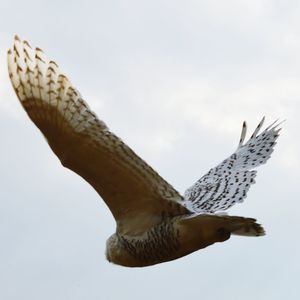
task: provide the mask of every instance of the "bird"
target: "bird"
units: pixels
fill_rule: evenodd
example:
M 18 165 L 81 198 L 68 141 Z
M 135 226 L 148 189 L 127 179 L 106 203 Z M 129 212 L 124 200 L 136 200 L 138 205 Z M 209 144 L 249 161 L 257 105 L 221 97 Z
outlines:
M 251 185 L 254 184 L 258 166 L 265 164 L 272 154 L 281 128 L 278 120 L 262 130 L 265 118 L 262 119 L 249 139 L 245 140 L 247 128 L 246 122 L 243 123 L 241 135 L 237 148 L 233 154 L 211 169 L 195 183 L 182 195 L 165 180 L 118 137 L 110 131 L 106 124 L 98 118 L 66 76 L 60 72 L 58 65 L 53 61 L 48 59 L 40 48 L 34 48 L 26 41 L 15 36 L 13 45 L 7 55 L 10 80 L 20 102 L 30 118 L 43 134 L 52 150 L 58 158 L 63 166 L 75 172 L 91 185 L 105 202 L 116 221 L 116 230 L 106 241 L 106 259 L 113 264 L 129 267 L 144 267 L 175 260 L 213 244 L 226 241 L 233 235 L 248 236 L 265 236 L 264 227 L 253 218 L 228 215 L 225 211 L 237 203 L 243 202 Z

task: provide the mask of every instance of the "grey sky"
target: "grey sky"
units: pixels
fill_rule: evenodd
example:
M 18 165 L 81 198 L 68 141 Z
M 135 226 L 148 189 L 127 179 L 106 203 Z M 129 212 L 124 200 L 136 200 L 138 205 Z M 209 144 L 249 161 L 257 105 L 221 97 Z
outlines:
M 0 177 L 0 299 L 13 299 L 131 299 L 195 298 L 204 299 L 282 299 L 288 295 L 289 299 L 299 299 L 298 285 L 300 270 L 298 234 L 300 230 L 298 193 L 300 158 L 299 130 L 300 126 L 300 1 L 244 0 L 177 1 L 163 0 L 141 1 L 28 1 L 1 1 L 0 6 L 0 132 L 1 136 Z M 105 240 L 115 229 L 114 220 L 103 202 L 89 185 L 74 173 L 62 167 L 35 126 L 31 123 L 19 104 L 8 79 L 6 63 L 6 51 L 11 45 L 15 33 L 44 50 L 49 58 L 55 60 L 101 119 L 176 188 L 182 192 L 207 171 L 236 149 L 242 122 L 246 118 L 251 132 L 265 114 L 269 123 L 279 117 L 287 120 L 273 156 L 266 166 L 260 167 L 256 185 L 252 187 L 245 202 L 229 210 L 230 214 L 254 217 L 265 226 L 267 236 L 260 238 L 248 238 L 234 237 L 225 243 L 212 246 L 176 261 L 142 269 L 129 269 L 109 264 L 104 258 Z

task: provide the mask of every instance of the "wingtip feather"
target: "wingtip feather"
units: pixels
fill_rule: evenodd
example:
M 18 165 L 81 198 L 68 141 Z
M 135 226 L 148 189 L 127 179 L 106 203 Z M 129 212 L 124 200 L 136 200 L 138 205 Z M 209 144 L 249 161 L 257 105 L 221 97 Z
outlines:
M 246 136 L 247 130 L 247 124 L 245 120 L 242 125 L 242 129 L 240 138 L 238 148 L 240 148 L 243 144 Z

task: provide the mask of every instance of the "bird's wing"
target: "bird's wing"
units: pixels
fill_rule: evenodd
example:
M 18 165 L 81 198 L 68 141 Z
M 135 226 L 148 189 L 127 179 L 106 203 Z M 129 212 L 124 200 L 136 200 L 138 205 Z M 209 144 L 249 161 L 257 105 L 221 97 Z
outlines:
M 21 103 L 31 119 L 41 131 L 46 138 L 50 146 L 60 160 L 63 165 L 77 173 L 93 186 L 102 197 L 110 209 L 117 221 L 129 219 L 134 219 L 138 216 L 147 223 L 147 218 L 154 220 L 155 216 L 179 214 L 188 210 L 180 204 L 184 202 L 179 193 L 138 156 L 119 138 L 110 131 L 104 122 L 100 121 L 70 82 L 59 70 L 57 65 L 53 61 L 49 61 L 40 48 L 32 49 L 28 43 L 16 37 L 13 48 L 8 51 L 8 69 L 12 84 Z
M 217 166 L 213 168 L 186 191 L 184 195 L 186 206 L 190 210 L 198 213 L 207 212 L 212 213 L 216 211 L 225 210 L 232 206 L 238 202 L 242 202 L 246 196 L 251 184 L 255 182 L 255 178 L 257 171 L 253 169 L 266 162 L 270 157 L 279 134 L 280 129 L 278 129 L 279 124 L 275 122 L 259 134 L 258 133 L 264 122 L 264 117 L 248 141 L 244 144 L 247 127 L 245 121 L 243 124 L 241 136 L 237 150 L 229 157 Z

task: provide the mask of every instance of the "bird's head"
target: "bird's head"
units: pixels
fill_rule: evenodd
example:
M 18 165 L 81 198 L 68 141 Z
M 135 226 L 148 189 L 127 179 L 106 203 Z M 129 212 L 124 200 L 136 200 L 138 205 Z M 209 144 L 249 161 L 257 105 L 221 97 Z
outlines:
M 113 262 L 114 264 L 115 258 L 115 257 L 117 254 L 118 249 L 117 244 L 117 236 L 114 234 L 107 239 L 106 244 L 106 258 L 109 262 Z

